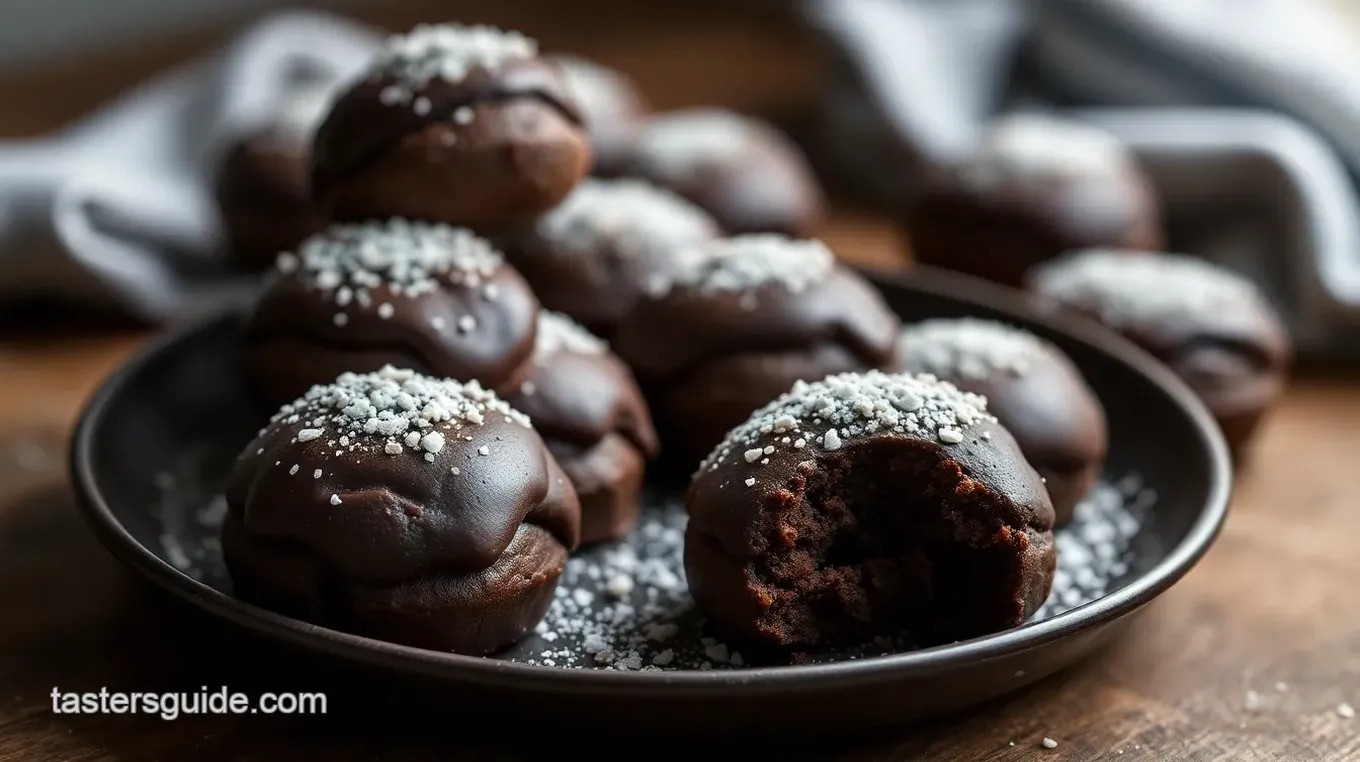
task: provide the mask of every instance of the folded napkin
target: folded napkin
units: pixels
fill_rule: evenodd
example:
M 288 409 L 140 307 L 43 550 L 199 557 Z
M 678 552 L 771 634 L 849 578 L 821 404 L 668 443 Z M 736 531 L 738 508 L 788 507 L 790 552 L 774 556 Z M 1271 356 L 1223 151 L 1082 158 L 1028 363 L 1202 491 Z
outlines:
M 1219 261 L 1256 279 L 1280 306 L 1304 355 L 1360 358 L 1360 207 L 1354 183 L 1360 176 L 1360 25 L 1342 16 L 1336 0 L 800 0 L 792 7 L 827 43 L 835 64 L 813 147 L 824 169 L 888 208 L 900 207 L 930 166 L 958 158 L 992 116 L 1018 108 L 1054 111 L 1099 124 L 1128 142 L 1149 166 L 1173 228 L 1188 220 L 1224 227 L 1190 241 L 1173 237 L 1172 245 Z
M 1360 55 L 1360 25 L 1340 16 L 1338 0 L 1049 0 L 1038 5 L 1029 55 L 1037 73 L 1053 93 L 1092 105 L 1173 107 L 1196 106 L 1246 106 L 1284 113 L 1309 125 L 1333 145 L 1353 169 L 1360 169 Z
M 54 297 L 123 311 L 145 321 L 158 322 L 211 307 L 219 298 L 230 298 L 233 290 L 220 248 L 220 232 L 211 190 L 212 175 L 222 150 L 241 135 L 270 121 L 289 108 L 298 90 L 337 86 L 359 73 L 384 39 L 372 30 L 332 16 L 309 12 L 287 12 L 258 23 L 220 52 L 153 79 L 78 124 L 36 140 L 0 141 L 0 301 L 29 297 Z

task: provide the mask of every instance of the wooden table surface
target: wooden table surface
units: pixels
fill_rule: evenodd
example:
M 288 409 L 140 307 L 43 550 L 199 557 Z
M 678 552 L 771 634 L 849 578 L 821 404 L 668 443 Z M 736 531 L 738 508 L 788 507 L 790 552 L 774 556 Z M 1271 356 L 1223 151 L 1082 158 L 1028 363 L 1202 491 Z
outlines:
M 1269 422 L 1240 478 L 1226 530 L 1202 564 L 1150 608 L 1119 641 L 1087 662 L 1006 700 L 892 736 L 779 752 L 778 758 L 973 760 L 1360 760 L 1360 720 L 1342 717 L 1341 704 L 1360 705 L 1360 506 L 1353 481 L 1360 444 L 1360 378 L 1312 375 L 1297 379 Z M 77 517 L 64 472 L 64 440 L 74 415 L 95 384 L 146 337 L 139 332 L 38 331 L 0 323 L 0 760 L 529 759 L 548 754 L 519 752 L 503 738 L 486 747 L 450 719 L 434 724 L 399 716 L 346 693 L 330 676 L 290 664 L 288 657 L 168 609 L 96 544 Z M 794 103 L 815 86 L 816 57 L 806 44 L 776 24 L 726 13 L 668 14 L 617 0 L 590 25 L 576 13 L 543 10 L 540 4 L 505 0 L 480 18 L 521 28 L 632 71 L 661 107 L 713 102 L 764 110 Z M 28 135 L 54 127 L 161 67 L 203 47 L 206 38 L 127 53 L 0 82 L 0 135 Z M 281 690 L 330 690 L 332 715 L 314 720 L 270 721 L 248 716 L 192 717 L 173 721 L 127 716 L 54 715 L 50 691 L 188 690 L 226 684 L 240 691 L 267 684 Z M 877 264 L 902 262 L 902 241 L 888 224 L 870 214 L 841 211 L 826 237 L 848 260 Z M 418 9 L 385 10 L 382 21 L 398 28 L 420 18 L 455 16 L 447 2 L 441 15 Z M 610 717 L 587 731 L 608 748 Z M 1053 751 L 1040 748 L 1044 736 L 1059 742 Z M 643 23 L 648 33 L 620 34 Z

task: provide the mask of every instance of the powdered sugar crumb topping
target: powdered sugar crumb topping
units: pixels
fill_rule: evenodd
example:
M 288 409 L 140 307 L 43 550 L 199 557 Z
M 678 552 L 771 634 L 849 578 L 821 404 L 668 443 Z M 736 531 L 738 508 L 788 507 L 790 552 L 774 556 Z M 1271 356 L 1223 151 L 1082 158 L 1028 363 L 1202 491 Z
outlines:
M 703 670 L 741 667 L 750 661 L 729 649 L 726 664 L 710 659 L 709 648 L 720 656 L 719 641 L 709 636 L 687 590 L 683 559 L 685 511 L 679 495 L 651 491 L 642 498 L 645 506 L 638 525 L 624 541 L 591 548 L 568 560 L 550 610 L 531 636 L 505 657 L 519 662 L 566 669 L 656 669 Z M 1077 507 L 1074 521 L 1055 532 L 1059 560 L 1050 597 L 1033 619 L 1039 622 L 1101 597 L 1118 586 L 1133 566 L 1132 543 L 1155 506 L 1156 494 L 1132 474 L 1115 483 L 1101 482 Z M 161 545 L 167 559 L 191 576 L 216 587 L 227 580 L 217 536 L 228 509 L 224 497 L 208 495 L 219 482 L 201 472 L 205 465 L 201 456 L 193 456 L 157 482 L 153 515 L 162 517 Z M 882 653 L 878 644 L 825 655 L 825 660 L 855 659 Z M 1353 707 L 1333 704 L 1325 708 L 1334 715 L 1353 715 Z M 908 641 L 894 641 L 891 650 L 912 646 Z M 457 465 L 446 478 L 460 478 Z
M 296 254 L 288 253 L 280 256 L 276 266 L 281 273 L 297 273 L 311 287 L 327 293 L 338 307 L 364 309 L 373 304 L 372 291 L 383 288 L 387 293 L 377 307 L 378 316 L 388 320 L 395 311 L 387 297 L 412 297 L 437 290 L 443 281 L 449 284 L 475 286 L 491 276 L 502 266 L 503 259 L 490 243 L 468 230 L 441 224 L 393 219 L 381 223 L 339 224 L 304 241 Z M 336 315 L 336 324 L 342 326 L 347 322 L 342 311 Z
M 1174 318 L 1182 315 L 1258 309 L 1262 298 L 1254 284 L 1243 276 L 1205 261 L 1186 255 L 1137 252 L 1108 249 L 1093 249 L 1073 253 L 1035 269 L 1030 285 L 1039 293 L 1069 304 L 1080 304 L 1097 310 L 1101 319 L 1112 327 L 1118 328 L 1130 323 Z
M 534 357 L 535 361 L 541 363 L 551 356 L 559 352 L 566 352 L 584 355 L 598 355 L 607 351 L 607 344 L 565 315 L 544 309 L 539 312 Z
M 482 425 L 487 413 L 497 413 L 507 420 L 529 427 L 529 419 L 474 381 L 464 384 L 450 380 L 433 378 L 387 366 L 374 374 L 343 373 L 334 384 L 313 386 L 301 399 L 282 407 L 270 420 L 274 428 L 305 426 L 292 435 L 297 441 L 308 442 L 339 433 L 339 442 L 329 441 L 317 454 L 323 457 L 373 452 L 396 456 L 408 451 L 433 463 L 433 455 L 442 452 L 449 437 L 467 436 L 470 429 Z
M 981 143 L 966 168 L 969 177 L 981 185 L 990 186 L 1015 177 L 1032 180 L 1118 175 L 1133 164 L 1132 154 L 1117 137 L 1095 126 L 1035 113 L 1020 113 L 1001 119 L 983 134 Z
M 520 33 L 483 25 L 437 24 L 421 24 L 406 34 L 392 37 L 373 62 L 370 70 L 374 76 L 392 77 L 395 82 L 380 93 L 381 100 L 388 105 L 409 104 L 430 81 L 437 79 L 456 84 L 464 80 L 474 69 L 495 70 L 510 62 L 532 59 L 538 55 L 538 45 L 535 40 Z
M 914 371 L 945 377 L 979 380 L 1001 375 L 1021 376 L 1028 372 L 1035 359 L 1042 351 L 1042 345 L 1036 336 L 1022 329 L 998 322 L 973 318 L 929 320 L 906 327 L 901 334 L 900 343 L 905 364 Z
M 702 636 L 687 588 L 683 559 L 685 512 L 677 501 L 658 511 L 646 511 L 629 539 L 568 560 L 549 611 L 535 629 L 536 641 L 529 658 L 516 657 L 531 664 L 554 667 L 603 669 L 616 671 L 722 669 L 745 664 L 743 657 L 715 639 Z
M 639 160 L 645 172 L 667 181 L 681 181 L 707 166 L 731 163 L 740 158 L 754 139 L 756 128 L 752 120 L 735 112 L 719 109 L 692 109 L 676 112 L 650 120 L 643 130 L 638 142 Z
M 776 234 L 749 234 L 716 240 L 696 247 L 676 252 L 676 271 L 668 278 L 654 280 L 649 290 L 653 296 L 662 296 L 674 288 L 688 288 L 706 295 L 724 292 L 749 292 L 765 286 L 777 286 L 798 294 L 824 279 L 833 269 L 836 260 L 830 249 L 820 240 L 799 240 Z
M 996 421 L 986 410 L 987 400 L 928 374 L 893 374 L 871 371 L 861 374 L 850 373 L 831 376 L 817 383 L 796 382 L 792 390 L 758 411 L 736 429 L 707 458 L 700 467 L 713 469 L 733 455 L 744 457 L 757 448 L 766 456 L 780 450 L 801 450 L 797 443 L 811 441 L 826 451 L 837 451 L 850 440 L 879 433 L 898 434 L 948 444 L 961 443 L 970 429 L 979 423 Z M 813 436 L 803 436 L 812 429 Z M 796 443 L 786 442 L 796 436 Z
M 678 195 L 636 179 L 602 180 L 588 178 L 582 181 L 562 203 L 539 219 L 536 232 L 542 237 L 580 251 L 607 251 L 613 255 L 627 257 L 664 254 L 677 247 L 688 246 L 711 239 L 716 235 L 717 226 L 708 213 Z

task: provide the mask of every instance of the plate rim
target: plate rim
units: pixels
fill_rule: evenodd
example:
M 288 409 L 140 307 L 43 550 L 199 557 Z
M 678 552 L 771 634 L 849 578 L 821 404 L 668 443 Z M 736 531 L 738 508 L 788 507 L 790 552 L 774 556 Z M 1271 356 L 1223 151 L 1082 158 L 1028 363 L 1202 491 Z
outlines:
M 1185 576 L 1211 548 L 1227 516 L 1232 489 L 1232 467 L 1228 447 L 1208 410 L 1171 370 L 1122 337 L 1095 322 L 1056 311 L 1027 293 L 968 277 L 918 265 L 904 272 L 855 267 L 876 286 L 926 293 L 1001 314 L 1065 336 L 1116 359 L 1157 388 L 1187 417 L 1210 464 L 1208 497 L 1184 538 L 1158 563 L 1120 589 L 1043 621 L 956 643 L 866 659 L 806 665 L 760 667 L 735 670 L 619 671 L 549 667 L 410 647 L 334 630 L 299 620 L 241 601 L 188 576 L 135 539 L 120 520 L 98 487 L 93 458 L 96 435 L 111 404 L 140 370 L 183 339 L 240 314 L 240 307 L 221 310 L 149 339 L 100 382 L 76 418 L 68 453 L 70 473 L 80 512 L 97 538 L 116 558 L 171 594 L 209 614 L 262 636 L 326 655 L 419 676 L 456 680 L 511 690 L 616 695 L 662 688 L 674 696 L 720 693 L 726 697 L 755 695 L 794 688 L 809 689 L 831 684 L 841 687 L 896 682 L 943 672 L 963 665 L 1006 658 L 1088 631 L 1096 631 L 1142 608 Z

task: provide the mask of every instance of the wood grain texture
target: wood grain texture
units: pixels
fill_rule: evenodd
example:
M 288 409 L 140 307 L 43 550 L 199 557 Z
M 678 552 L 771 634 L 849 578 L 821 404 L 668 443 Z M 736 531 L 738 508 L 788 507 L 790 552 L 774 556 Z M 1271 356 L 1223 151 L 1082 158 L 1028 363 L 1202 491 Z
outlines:
M 1360 386 L 1355 378 L 1312 377 L 1297 381 L 1272 418 L 1240 478 L 1228 527 L 1202 564 L 1147 611 L 1115 645 L 1089 661 L 1018 695 L 969 713 L 885 737 L 779 751 L 778 759 L 899 760 L 1121 760 L 1198 761 L 1360 759 L 1360 720 L 1340 717 L 1338 704 L 1360 705 L 1360 506 L 1355 497 L 1354 462 L 1360 447 Z M 360 682 L 320 670 L 172 608 L 124 572 L 81 525 L 64 477 L 64 434 L 88 391 L 144 337 L 134 333 L 69 338 L 0 332 L 0 762 L 15 760 L 516 760 L 563 756 L 560 748 L 521 749 L 518 742 L 457 725 L 456 711 L 441 712 L 437 719 L 395 711 Z M 796 102 L 815 74 L 803 43 L 750 17 L 669 16 L 644 35 L 623 34 L 641 22 L 631 3 L 614 2 L 603 31 L 563 10 L 556 17 L 529 14 L 529 3 L 506 0 L 488 20 L 554 31 L 561 43 L 633 71 L 663 107 L 712 100 L 756 109 Z M 328 691 L 332 710 L 325 718 L 191 717 L 170 722 L 143 716 L 66 716 L 51 712 L 50 690 L 186 690 L 225 685 L 241 691 Z M 21 82 L 0 82 L 0 133 L 25 134 L 47 129 L 204 44 L 198 39 L 92 66 L 88 62 Z M 873 215 L 842 211 L 825 237 L 848 260 L 882 266 L 902 261 L 903 242 L 891 225 Z M 636 758 L 636 750 L 614 748 L 609 728 L 618 718 L 601 718 L 600 727 L 582 730 L 594 758 Z M 386 17 L 393 27 L 430 15 L 425 9 Z M 71 103 L 44 97 L 52 91 L 70 94 Z M 1059 741 L 1054 751 L 1039 747 L 1044 736 Z M 687 739 L 682 727 L 667 749 Z
M 767 112 L 800 103 L 817 87 L 821 66 L 816 46 L 781 16 L 759 10 L 733 10 L 742 3 L 719 0 L 652 0 L 575 0 L 569 3 L 546 0 L 412 0 L 369 4 L 353 17 L 390 30 L 404 30 L 419 22 L 455 19 L 518 29 L 537 37 L 545 50 L 582 52 L 607 65 L 629 72 L 659 110 L 713 104 Z M 15 78 L 0 80 L 0 136 L 30 136 L 62 126 L 147 78 L 229 39 L 231 30 L 216 33 L 191 35 L 154 46 L 142 46 L 103 56 L 97 61 L 80 59 Z

